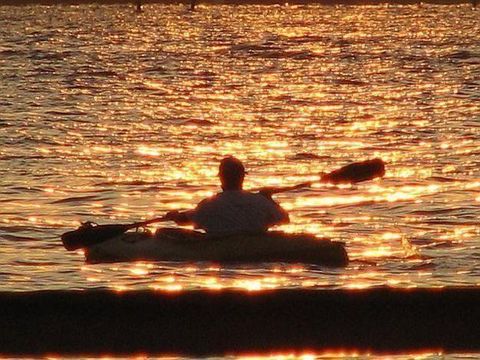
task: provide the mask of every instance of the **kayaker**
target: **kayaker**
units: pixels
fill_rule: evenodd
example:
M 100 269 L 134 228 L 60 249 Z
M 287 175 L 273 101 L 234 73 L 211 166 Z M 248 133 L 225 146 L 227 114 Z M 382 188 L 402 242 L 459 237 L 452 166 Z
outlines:
M 279 204 L 275 202 L 267 191 L 254 193 L 243 190 L 243 183 L 246 172 L 244 166 L 240 160 L 232 156 L 228 156 L 221 161 L 219 168 L 219 177 L 223 191 L 209 198 L 203 200 L 192 210 L 182 212 L 176 211 L 171 211 L 165 216 L 180 225 L 192 225 L 196 228 L 205 230 L 208 235 L 217 236 L 224 236 L 242 234 L 263 233 L 273 226 L 279 224 L 289 223 L 289 215 Z

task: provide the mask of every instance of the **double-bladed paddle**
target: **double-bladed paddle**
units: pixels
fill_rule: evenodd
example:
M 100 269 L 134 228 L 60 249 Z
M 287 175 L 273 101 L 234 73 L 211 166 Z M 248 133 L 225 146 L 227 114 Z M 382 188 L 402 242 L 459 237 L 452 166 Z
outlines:
M 64 247 L 70 251 L 91 246 L 122 234 L 131 229 L 139 228 L 154 223 L 169 221 L 173 219 L 164 216 L 145 221 L 128 224 L 114 224 L 98 225 L 92 222 L 83 223 L 78 229 L 64 233 L 61 237 Z M 318 182 L 322 183 L 341 184 L 353 184 L 384 176 L 385 172 L 385 164 L 380 158 L 352 163 L 326 174 L 322 174 Z M 285 192 L 301 188 L 309 187 L 315 182 L 305 182 L 294 186 L 274 188 L 270 187 L 260 189 L 259 191 L 269 195 Z

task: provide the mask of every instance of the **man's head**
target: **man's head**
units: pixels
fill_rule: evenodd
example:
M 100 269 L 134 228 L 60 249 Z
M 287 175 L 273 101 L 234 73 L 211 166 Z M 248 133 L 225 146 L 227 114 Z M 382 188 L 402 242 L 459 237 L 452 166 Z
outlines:
M 223 190 L 241 190 L 243 187 L 243 183 L 245 174 L 246 174 L 244 166 L 240 160 L 232 156 L 228 156 L 223 159 L 220 163 L 219 170 L 219 175 L 221 182 Z

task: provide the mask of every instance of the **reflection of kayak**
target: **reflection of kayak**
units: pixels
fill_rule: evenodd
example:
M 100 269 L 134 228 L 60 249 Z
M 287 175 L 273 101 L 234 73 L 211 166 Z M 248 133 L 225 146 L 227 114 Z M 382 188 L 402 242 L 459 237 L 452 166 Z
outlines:
M 151 261 L 184 261 L 189 262 L 204 261 L 224 263 L 282 262 L 289 263 L 304 263 L 331 266 L 345 266 L 348 262 L 348 257 L 343 243 L 322 239 L 306 234 L 288 234 L 281 232 L 271 232 L 259 235 L 241 235 L 222 238 L 207 238 L 204 234 L 192 231 L 183 231 L 176 229 L 163 229 L 155 235 L 147 232 L 129 232 L 85 249 L 86 259 L 90 263 L 146 260 Z

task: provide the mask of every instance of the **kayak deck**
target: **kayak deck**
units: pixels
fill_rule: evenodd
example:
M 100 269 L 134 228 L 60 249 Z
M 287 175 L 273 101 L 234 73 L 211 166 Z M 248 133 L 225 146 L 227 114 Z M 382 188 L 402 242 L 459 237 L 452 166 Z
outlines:
M 148 232 L 128 232 L 85 249 L 86 261 L 90 263 L 110 262 L 147 261 L 167 261 L 237 263 L 273 262 L 290 263 L 304 263 L 340 267 L 348 264 L 348 257 L 343 243 L 320 238 L 307 234 L 289 234 L 281 232 L 268 232 L 264 234 L 252 235 L 239 235 L 220 238 L 209 238 L 203 233 L 192 231 L 166 228 L 159 231 L 155 234 Z

